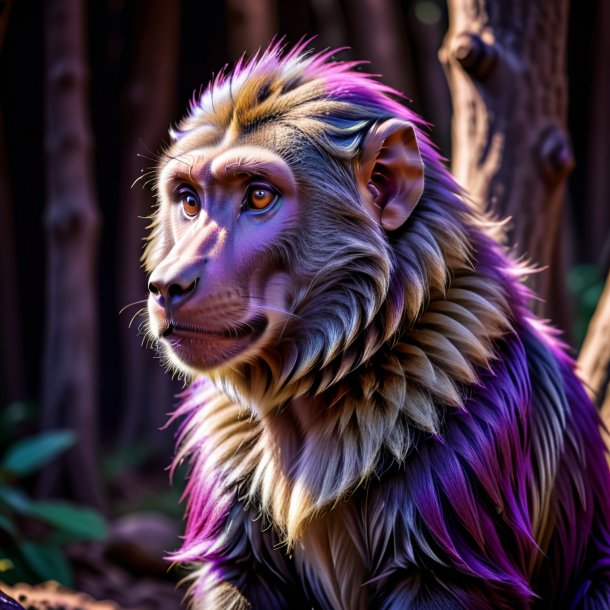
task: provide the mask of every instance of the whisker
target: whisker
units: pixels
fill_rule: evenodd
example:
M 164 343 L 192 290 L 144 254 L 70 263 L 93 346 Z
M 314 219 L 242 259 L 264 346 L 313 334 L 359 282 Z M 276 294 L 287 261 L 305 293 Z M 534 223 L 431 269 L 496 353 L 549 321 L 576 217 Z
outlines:
M 120 315 L 127 309 L 136 305 L 140 305 L 144 303 L 147 303 L 147 299 L 143 299 L 128 304 L 123 307 L 119 312 L 119 316 Z
M 142 170 L 142 172 L 140 176 L 134 180 L 130 187 L 132 188 L 140 181 L 145 178 L 150 178 L 143 183 L 142 187 L 143 189 L 152 181 L 153 181 L 156 175 L 156 169 L 150 168 L 146 171 Z
M 159 161 L 163 158 L 167 159 L 168 160 L 174 160 L 188 166 L 191 170 L 192 170 L 194 162 L 193 157 L 193 155 L 186 155 L 192 158 L 191 159 L 190 162 L 183 159 L 182 158 L 170 155 L 168 153 L 164 153 L 159 157 Z
M 148 187 L 150 184 L 154 184 L 155 180 L 155 176 L 153 176 L 147 180 L 143 183 L 142 187 L 143 189 Z
M 146 312 L 146 308 L 141 308 L 134 314 L 130 321 L 128 325 L 128 328 L 131 328 L 131 326 L 134 321 L 138 316 L 143 314 Z
M 139 140 L 139 141 L 153 158 L 148 160 L 155 161 L 159 161 L 162 155 L 159 153 L 152 150 L 144 141 L 141 137 L 137 139 Z M 140 154 L 139 156 L 143 157 L 145 156 Z
M 161 159 L 162 155 L 150 152 L 154 156 L 150 156 L 140 153 L 136 153 L 137 157 L 145 159 L 152 162 L 157 162 Z

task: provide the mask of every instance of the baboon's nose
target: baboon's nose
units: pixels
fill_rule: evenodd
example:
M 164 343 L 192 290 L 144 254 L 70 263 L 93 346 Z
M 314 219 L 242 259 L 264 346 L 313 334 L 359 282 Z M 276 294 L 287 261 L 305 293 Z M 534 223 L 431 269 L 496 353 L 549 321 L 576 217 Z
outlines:
M 149 280 L 148 289 L 162 307 L 169 307 L 174 310 L 183 304 L 194 292 L 199 278 L 186 275 L 181 277 L 164 278 L 160 273 L 153 272 Z

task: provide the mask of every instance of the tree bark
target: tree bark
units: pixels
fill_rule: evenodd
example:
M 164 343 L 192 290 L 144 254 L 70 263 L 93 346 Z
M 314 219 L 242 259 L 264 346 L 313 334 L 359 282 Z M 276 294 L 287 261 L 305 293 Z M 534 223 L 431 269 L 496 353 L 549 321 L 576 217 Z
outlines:
M 570 328 L 569 306 L 564 288 L 565 270 L 561 263 L 566 258 L 560 252 L 567 239 L 561 232 L 564 220 L 563 208 L 566 179 L 574 164 L 570 139 L 566 129 L 567 100 L 566 51 L 568 0 L 516 0 L 509 2 L 486 0 L 449 0 L 449 30 L 440 53 L 447 74 L 453 101 L 453 172 L 469 193 L 475 205 L 500 217 L 513 218 L 505 238 L 532 261 L 551 269 L 532 276 L 533 289 L 545 300 L 534 305 L 537 313 L 550 317 L 566 331 Z
M 46 329 L 44 351 L 43 396 L 43 425 L 45 429 L 70 428 L 77 432 L 77 446 L 42 477 L 41 490 L 43 494 L 57 493 L 64 484 L 68 485 L 67 495 L 79 501 L 100 507 L 105 504 L 97 468 L 97 331 L 98 327 L 95 290 L 97 241 L 100 223 L 94 187 L 92 152 L 92 138 L 87 109 L 88 70 L 85 58 L 85 3 L 80 0 L 48 0 L 45 4 L 45 77 L 47 201 L 45 220 L 47 243 Z
M 124 387 L 121 393 L 123 403 L 120 441 L 125 445 L 147 436 L 146 432 L 155 431 L 164 424 L 172 403 L 172 388 L 169 376 L 165 374 L 158 362 L 142 350 L 142 335 L 136 332 L 140 317 L 130 329 L 128 322 L 144 304 L 147 294 L 145 276 L 139 265 L 146 224 L 142 219 L 151 213 L 151 191 L 144 186 L 146 175 L 130 188 L 135 179 L 156 167 L 156 151 L 166 134 L 173 116 L 176 96 L 180 21 L 180 3 L 163 0 L 151 0 L 138 2 L 136 13 L 136 55 L 129 87 L 126 93 L 124 118 L 125 136 L 123 147 L 121 199 L 123 200 L 119 222 L 120 245 L 117 266 L 121 307 L 134 303 L 134 307 L 128 307 L 121 319 L 121 330 L 120 334 Z M 153 446 L 161 441 L 161 437 L 171 443 L 171 436 L 157 434 L 151 439 Z

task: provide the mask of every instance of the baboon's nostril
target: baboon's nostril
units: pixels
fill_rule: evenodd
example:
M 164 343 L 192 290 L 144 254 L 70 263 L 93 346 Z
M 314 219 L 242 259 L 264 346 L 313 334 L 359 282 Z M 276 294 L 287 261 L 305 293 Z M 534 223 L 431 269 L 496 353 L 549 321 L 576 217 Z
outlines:
M 171 297 L 178 296 L 182 294 L 184 292 L 182 288 L 179 284 L 171 284 L 168 289 L 168 296 Z
M 191 283 L 185 287 L 177 283 L 173 283 L 169 285 L 168 292 L 168 296 L 170 299 L 173 297 L 185 296 L 191 293 L 195 288 L 198 280 L 195 280 Z

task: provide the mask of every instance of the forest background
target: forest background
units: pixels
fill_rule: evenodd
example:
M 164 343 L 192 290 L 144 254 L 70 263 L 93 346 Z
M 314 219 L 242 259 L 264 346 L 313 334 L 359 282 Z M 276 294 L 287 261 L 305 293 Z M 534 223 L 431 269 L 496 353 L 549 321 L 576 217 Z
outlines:
M 169 126 L 181 118 L 192 95 L 226 64 L 230 65 L 244 52 L 251 54 L 279 33 L 290 44 L 313 34 L 312 49 L 342 48 L 337 58 L 370 60 L 366 67 L 406 96 L 408 105 L 430 122 L 430 135 L 480 208 L 511 218 L 504 235 L 508 246 L 542 267 L 530 280 L 542 299 L 531 305 L 562 331 L 598 405 L 609 413 L 610 287 L 603 291 L 610 264 L 610 3 L 557 0 L 301 0 L 224 0 L 212 3 L 156 0 L 48 0 L 41 3 L 0 1 L 0 580 L 37 582 L 51 578 L 130 608 L 177 608 L 179 596 L 173 590 L 179 571 L 168 571 L 161 555 L 179 545 L 182 472 L 171 487 L 166 469 L 171 460 L 175 429 L 163 429 L 184 381 L 168 377 L 138 331 L 147 281 L 138 264 L 154 195 L 146 178 L 132 183 L 155 166 Z

